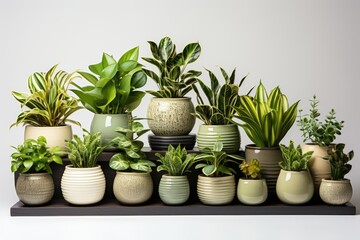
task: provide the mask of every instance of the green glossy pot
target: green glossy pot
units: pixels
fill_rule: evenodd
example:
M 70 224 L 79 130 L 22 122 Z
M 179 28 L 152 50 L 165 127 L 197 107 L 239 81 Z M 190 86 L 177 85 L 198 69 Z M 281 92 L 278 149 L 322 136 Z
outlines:
M 189 182 L 187 176 L 170 176 L 166 174 L 161 177 L 161 179 L 159 185 L 159 190 L 158 188 L 160 198 L 165 204 L 170 205 L 179 205 L 183 204 L 189 199 L 190 193 L 190 189 Z
M 261 204 L 265 202 L 268 196 L 268 192 L 266 183 L 265 179 L 244 179 L 240 178 L 238 182 L 237 191 L 237 196 L 239 201 L 244 204 L 249 205 L 257 205 Z

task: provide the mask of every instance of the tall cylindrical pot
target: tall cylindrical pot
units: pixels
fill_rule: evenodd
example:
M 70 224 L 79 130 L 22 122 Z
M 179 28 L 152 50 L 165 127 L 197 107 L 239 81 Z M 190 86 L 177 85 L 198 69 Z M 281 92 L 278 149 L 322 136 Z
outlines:
M 341 205 L 346 203 L 350 201 L 352 197 L 353 191 L 351 183 L 349 179 L 338 180 L 322 179 L 319 192 L 321 200 L 326 203 L 328 204 L 335 205 Z
M 161 177 L 161 179 L 159 184 L 159 188 L 158 190 L 160 198 L 165 204 L 170 205 L 179 205 L 183 204 L 189 199 L 190 193 L 190 189 L 189 182 L 187 176 L 170 176 L 166 174 Z
M 268 191 L 265 179 L 246 179 L 240 178 L 238 182 L 237 191 L 237 197 L 240 202 L 247 205 L 257 205 L 261 204 L 265 202 L 268 196 Z
M 235 179 L 234 175 L 221 177 L 210 177 L 199 175 L 197 183 L 197 192 L 199 199 L 203 204 L 210 205 L 224 205 L 228 204 L 232 202 L 235 196 L 236 188 Z

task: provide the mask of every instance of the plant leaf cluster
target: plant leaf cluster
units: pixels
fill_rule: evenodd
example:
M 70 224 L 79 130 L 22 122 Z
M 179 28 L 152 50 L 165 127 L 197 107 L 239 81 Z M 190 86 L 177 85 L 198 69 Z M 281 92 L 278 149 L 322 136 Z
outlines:
M 348 154 L 344 153 L 345 144 L 341 143 L 335 145 L 335 148 L 333 148 L 329 149 L 328 156 L 324 157 L 325 160 L 329 160 L 330 165 L 331 169 L 331 176 L 332 180 L 342 180 L 347 173 L 349 173 L 352 167 L 348 162 L 354 157 L 354 152 L 352 149 Z
M 69 85 L 77 76 L 73 73 L 67 73 L 61 70 L 56 72 L 57 65 L 55 65 L 46 72 L 36 72 L 30 75 L 28 79 L 28 87 L 29 93 L 22 93 L 14 91 L 12 93 L 16 100 L 21 103 L 21 108 L 28 108 L 22 111 L 18 116 L 16 122 L 11 125 L 12 126 L 21 124 L 25 125 L 28 124 L 34 126 L 62 126 L 69 122 L 80 125 L 78 122 L 68 119 L 69 116 L 81 108 L 78 104 L 78 101 L 67 93 Z
M 273 88 L 268 96 L 266 89 L 261 82 L 257 88 L 255 96 L 253 97 L 245 95 L 240 96 L 240 107 L 234 107 L 236 114 L 234 117 L 239 119 L 245 123 L 239 124 L 253 143 L 258 147 L 270 147 L 279 146 L 280 141 L 281 141 L 292 126 L 296 119 L 297 111 L 298 101 L 290 106 L 289 105 L 287 97 L 282 93 L 279 87 Z
M 181 176 L 190 171 L 191 166 L 193 165 L 196 154 L 188 154 L 186 149 L 185 147 L 181 148 L 181 145 L 178 145 L 175 149 L 171 144 L 170 146 L 169 144 L 167 152 L 166 150 L 164 157 L 162 154 L 158 153 L 154 154 L 160 159 L 156 160 L 161 164 L 156 168 L 158 172 L 162 171 L 166 171 L 170 176 Z
M 300 115 L 299 116 L 298 124 L 302 132 L 303 142 L 309 141 L 313 143 L 317 144 L 321 146 L 328 146 L 335 141 L 337 135 L 341 135 L 341 131 L 344 125 L 344 121 L 338 121 L 336 118 L 336 113 L 334 109 L 331 109 L 328 114 L 325 118 L 325 122 L 321 122 L 319 119 L 320 115 L 318 108 L 319 102 L 315 94 L 310 101 L 310 113 L 304 116 L 301 115 L 302 111 L 303 110 L 299 110 Z
M 46 172 L 52 175 L 52 170 L 50 166 L 51 163 L 54 162 L 58 164 L 62 164 L 62 158 L 58 155 L 63 153 L 62 148 L 58 146 L 54 147 L 47 147 L 46 144 L 47 142 L 45 136 L 39 136 L 37 140 L 33 139 L 29 139 L 25 140 L 22 144 L 17 147 L 13 147 L 17 152 L 12 153 L 11 157 L 13 160 L 11 163 L 11 172 L 27 173 Z
M 293 141 L 290 141 L 290 143 L 288 147 L 282 144 L 280 144 L 280 148 L 282 153 L 283 159 L 279 162 L 279 166 L 284 170 L 289 171 L 304 171 L 308 169 L 308 164 L 311 157 L 312 157 L 313 151 L 309 151 L 303 154 L 301 146 L 299 144 L 296 148 Z
M 261 179 L 261 169 L 259 160 L 255 159 L 253 159 L 248 162 L 245 161 L 247 160 L 243 160 L 241 164 L 239 166 L 240 169 L 245 176 L 246 179 Z
M 79 98 L 85 108 L 94 113 L 101 114 L 123 114 L 132 111 L 138 107 L 142 99 L 145 95 L 145 92 L 137 90 L 146 84 L 147 78 L 142 68 L 142 65 L 138 63 L 139 48 L 136 47 L 129 50 L 122 55 L 117 62 L 110 54 L 103 53 L 101 62 L 96 64 L 90 65 L 89 70 L 94 74 L 80 71 L 78 73 L 92 85 L 82 87 L 77 84 L 71 83 L 78 89 L 71 89 Z
M 160 40 L 159 45 L 152 41 L 148 41 L 152 54 L 153 58 L 144 57 L 143 60 L 153 65 L 158 69 L 159 73 L 157 74 L 153 71 L 148 69 L 144 69 L 145 73 L 152 79 L 154 80 L 158 87 L 158 91 L 150 90 L 147 92 L 156 97 L 163 98 L 182 98 L 192 89 L 192 85 L 197 81 L 197 77 L 201 75 L 201 71 L 190 70 L 186 71 L 186 67 L 190 64 L 196 61 L 199 57 L 201 52 L 201 48 L 199 43 L 190 43 L 185 46 L 182 52 L 177 53 L 176 46 L 172 41 L 170 37 L 165 37 Z

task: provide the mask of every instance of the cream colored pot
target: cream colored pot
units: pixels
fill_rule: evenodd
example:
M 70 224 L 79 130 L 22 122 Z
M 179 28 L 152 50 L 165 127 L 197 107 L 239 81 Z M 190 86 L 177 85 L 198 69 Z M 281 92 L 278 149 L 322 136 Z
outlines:
M 351 183 L 349 179 L 340 180 L 336 180 L 322 179 L 322 180 L 319 191 L 320 197 L 325 203 L 333 205 L 341 205 L 346 203 L 350 201 L 352 197 L 353 191 Z
M 247 205 L 256 205 L 261 204 L 265 202 L 268 196 L 268 191 L 266 181 L 265 179 L 244 179 L 240 178 L 238 182 L 237 191 L 237 197 L 240 202 Z
M 231 203 L 233 201 L 235 194 L 235 180 L 234 175 L 221 177 L 210 177 L 199 175 L 197 185 L 197 193 L 200 200 L 203 204 L 210 205 L 223 205 Z

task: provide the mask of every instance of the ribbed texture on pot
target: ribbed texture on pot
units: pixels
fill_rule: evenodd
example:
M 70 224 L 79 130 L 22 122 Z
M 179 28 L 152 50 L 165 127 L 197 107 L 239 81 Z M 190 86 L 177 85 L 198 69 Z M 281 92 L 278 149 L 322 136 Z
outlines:
M 232 176 L 218 177 L 208 177 L 200 175 L 199 174 L 197 184 L 197 193 L 200 200 L 203 204 L 210 205 L 223 205 L 231 203 L 233 200 L 235 195 L 236 189 L 235 179 L 233 175 Z
M 185 203 L 188 199 L 190 194 L 190 190 L 189 183 L 187 176 L 173 176 L 163 175 L 160 181 L 159 186 L 159 194 L 160 198 L 165 204 L 172 205 L 179 205 Z
M 85 205 L 94 204 L 102 200 L 103 196 L 104 198 L 106 184 L 105 177 L 102 170 L 100 166 L 95 167 L 91 168 L 74 168 L 70 165 L 65 167 L 65 170 L 61 180 L 61 188 L 64 199 L 68 202 L 72 204 L 79 205 Z

